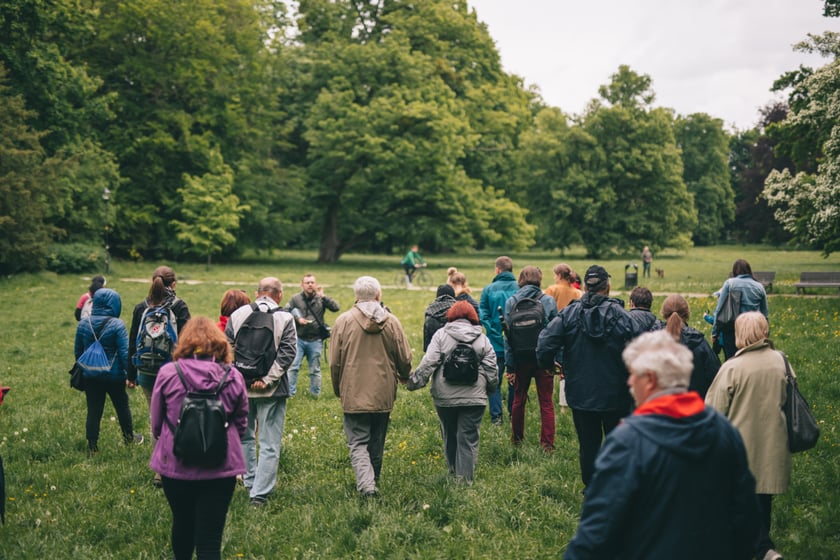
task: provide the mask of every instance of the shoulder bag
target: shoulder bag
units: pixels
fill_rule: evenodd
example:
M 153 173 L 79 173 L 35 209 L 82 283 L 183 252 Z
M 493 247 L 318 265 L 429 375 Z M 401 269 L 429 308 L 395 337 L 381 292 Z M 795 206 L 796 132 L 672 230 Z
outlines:
M 807 402 L 799 390 L 796 380 L 792 374 L 789 363 L 784 353 L 780 352 L 785 364 L 785 374 L 787 385 L 787 398 L 783 408 L 786 418 L 788 437 L 788 447 L 791 453 L 804 451 L 813 448 L 819 439 L 820 430 Z
M 306 298 L 303 298 L 305 304 L 309 310 L 312 314 L 318 324 L 319 328 L 319 338 L 323 340 L 330 338 L 331 334 L 331 329 L 327 326 L 324 323 L 313 310 L 310 305 Z M 322 303 L 322 309 L 323 307 L 323 301 Z
M 715 319 L 715 324 L 718 330 L 734 328 L 734 322 L 740 311 L 741 291 L 734 289 L 730 283 L 725 299 Z

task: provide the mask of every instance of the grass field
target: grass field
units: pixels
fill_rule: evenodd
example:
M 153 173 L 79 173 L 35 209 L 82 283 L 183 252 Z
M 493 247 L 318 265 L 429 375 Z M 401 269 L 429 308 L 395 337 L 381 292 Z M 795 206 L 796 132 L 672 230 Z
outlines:
M 477 479 L 471 487 L 454 486 L 446 477 L 436 416 L 427 389 L 412 393 L 400 389 L 387 440 L 380 499 L 365 503 L 357 497 L 341 424 L 341 408 L 325 376 L 325 391 L 317 401 L 300 394 L 289 402 L 278 487 L 267 508 L 251 509 L 245 491 L 237 491 L 230 510 L 223 549 L 224 558 L 558 558 L 576 529 L 582 499 L 576 440 L 569 413 L 557 413 L 557 453 L 544 457 L 538 442 L 538 411 L 533 398 L 528 406 L 525 444 L 515 450 L 509 442 L 509 429 L 483 425 Z M 0 279 L 10 309 L 0 331 L 0 384 L 13 387 L 0 411 L 0 450 L 7 472 L 6 524 L 0 527 L 0 559 L 63 558 L 168 559 L 170 515 L 163 493 L 153 488 L 148 464 L 150 446 L 123 447 L 111 404 L 106 405 L 99 455 L 89 460 L 84 450 L 84 396 L 69 389 L 67 371 L 72 363 L 75 301 L 88 288 L 89 276 L 41 274 Z M 814 290 L 815 295 L 795 296 L 793 286 L 801 271 L 840 270 L 840 258 L 821 259 L 816 252 L 790 252 L 754 247 L 718 247 L 655 255 L 653 267 L 665 269 L 665 277 L 641 281 L 657 294 L 653 308 L 657 312 L 666 293 L 691 294 L 692 326 L 709 333 L 701 314 L 715 304 L 711 293 L 720 287 L 736 258 L 746 258 L 755 270 L 776 270 L 775 291 L 769 302 L 772 339 L 787 354 L 824 430 L 818 447 L 794 458 L 792 489 L 775 500 L 773 536 L 786 559 L 840 559 L 840 298 L 835 290 Z M 220 295 L 231 286 L 253 292 L 260 277 L 274 274 L 286 284 L 284 302 L 298 289 L 303 272 L 312 271 L 345 311 L 353 301 L 351 284 L 357 276 L 371 273 L 386 284 L 383 298 L 408 332 L 417 364 L 422 355 L 422 315 L 435 293 L 386 286 L 399 268 L 399 257 L 348 255 L 338 265 L 315 265 L 313 252 L 280 253 L 228 265 L 172 265 L 179 277 L 178 292 L 195 315 L 217 316 Z M 159 263 L 113 262 L 107 285 L 123 295 L 123 320 L 147 293 L 150 273 Z M 436 282 L 444 283 L 446 267 L 454 265 L 464 272 L 476 292 L 492 278 L 494 252 L 465 255 L 426 255 Z M 592 261 L 571 250 L 562 256 L 546 253 L 513 254 L 516 273 L 525 263 L 541 266 L 549 283 L 551 266 L 563 260 L 582 272 Z M 640 260 L 635 256 L 601 262 L 613 276 L 614 293 L 623 291 L 625 264 Z M 148 410 L 139 389 L 130 395 L 137 430 L 148 431 Z M 305 367 L 299 385 L 307 387 Z

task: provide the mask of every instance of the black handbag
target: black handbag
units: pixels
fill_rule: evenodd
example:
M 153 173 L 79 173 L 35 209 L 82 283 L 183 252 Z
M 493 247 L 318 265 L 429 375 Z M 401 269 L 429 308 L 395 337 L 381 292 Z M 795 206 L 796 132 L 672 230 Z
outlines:
M 804 451 L 813 448 L 819 439 L 820 431 L 818 424 L 811 411 L 807 402 L 799 390 L 796 380 L 792 375 L 789 363 L 784 353 L 780 352 L 784 360 L 786 372 L 785 373 L 787 385 L 787 398 L 783 408 L 786 418 L 788 437 L 788 447 L 791 453 Z
M 319 338 L 323 340 L 330 338 L 331 334 L 331 328 L 323 323 L 318 316 L 312 309 L 308 301 L 304 297 L 304 302 L 308 309 L 315 319 L 318 324 L 319 328 Z
M 740 311 L 741 290 L 733 290 L 730 284 L 726 297 L 715 319 L 715 324 L 719 332 L 722 329 L 730 329 L 734 328 L 734 322 Z
M 85 391 L 85 386 L 84 373 L 82 367 L 76 361 L 73 366 L 69 372 L 70 376 L 70 387 L 77 390 L 81 391 Z

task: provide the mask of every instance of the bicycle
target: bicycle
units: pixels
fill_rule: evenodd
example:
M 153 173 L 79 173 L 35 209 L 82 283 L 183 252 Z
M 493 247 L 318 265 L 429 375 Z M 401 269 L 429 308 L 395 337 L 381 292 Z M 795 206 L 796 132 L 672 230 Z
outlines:
M 426 288 L 434 286 L 432 275 L 427 271 L 425 266 L 416 268 L 413 277 L 412 285 L 416 287 Z M 406 276 L 404 269 L 401 269 L 395 273 L 393 284 L 398 287 L 407 287 Z

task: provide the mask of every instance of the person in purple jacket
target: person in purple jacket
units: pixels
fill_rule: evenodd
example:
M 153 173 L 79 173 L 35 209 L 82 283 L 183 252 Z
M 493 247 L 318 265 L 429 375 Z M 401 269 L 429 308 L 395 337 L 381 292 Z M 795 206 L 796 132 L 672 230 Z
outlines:
M 218 395 L 229 417 L 227 458 L 220 466 L 212 468 L 185 465 L 174 455 L 172 426 L 177 425 L 182 402 L 187 392 L 177 373 L 175 362 L 180 366 L 186 382 L 194 392 L 215 390 L 233 359 L 232 349 L 224 334 L 209 317 L 196 317 L 189 321 L 180 335 L 171 363 L 165 364 L 160 370 L 152 393 L 150 411 L 153 435 L 158 438 L 150 463 L 151 469 L 162 476 L 163 489 L 172 512 L 171 543 L 175 559 L 191 559 L 194 550 L 200 558 L 220 558 L 223 531 L 237 476 L 245 473 L 245 463 L 240 439 L 247 429 L 248 415 L 248 398 L 242 375 L 233 367 Z

